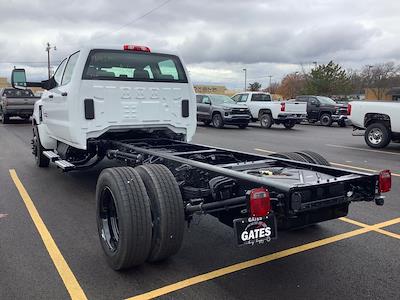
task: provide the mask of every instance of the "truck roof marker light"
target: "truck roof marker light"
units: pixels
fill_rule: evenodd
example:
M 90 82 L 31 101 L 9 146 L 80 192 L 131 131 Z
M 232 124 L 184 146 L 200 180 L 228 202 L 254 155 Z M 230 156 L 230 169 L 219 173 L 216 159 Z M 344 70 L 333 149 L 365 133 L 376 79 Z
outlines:
M 271 209 L 270 197 L 269 192 L 266 188 L 255 188 L 250 191 L 248 200 L 249 206 L 250 217 L 263 217 L 268 215 Z
M 147 52 L 151 52 L 150 48 L 146 46 L 132 45 L 125 44 L 124 46 L 123 44 L 123 50 L 128 51 L 132 51 Z
M 390 191 L 391 189 L 391 182 L 392 184 L 391 175 L 391 171 L 389 170 L 384 170 L 379 173 L 379 192 L 381 193 L 385 193 Z

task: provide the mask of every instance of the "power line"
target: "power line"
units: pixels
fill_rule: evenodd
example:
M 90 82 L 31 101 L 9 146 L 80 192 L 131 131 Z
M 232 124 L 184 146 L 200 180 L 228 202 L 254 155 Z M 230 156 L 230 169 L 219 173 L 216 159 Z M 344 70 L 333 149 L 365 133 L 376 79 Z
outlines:
M 159 9 L 167 4 L 173 0 L 166 0 L 159 5 L 153 8 L 142 15 L 139 16 L 129 22 L 122 25 L 118 28 L 116 30 L 107 32 L 99 36 L 92 39 L 92 40 L 96 40 L 101 38 L 107 35 L 115 33 L 128 26 L 146 17 L 152 13 Z

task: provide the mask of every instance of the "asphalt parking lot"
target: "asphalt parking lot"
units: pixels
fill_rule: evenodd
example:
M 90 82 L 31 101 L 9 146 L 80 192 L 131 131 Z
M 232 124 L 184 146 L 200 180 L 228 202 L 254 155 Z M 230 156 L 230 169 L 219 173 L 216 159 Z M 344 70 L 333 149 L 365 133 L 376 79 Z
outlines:
M 54 167 L 43 169 L 36 168 L 30 148 L 31 125 L 15 121 L 0 128 L 0 299 L 66 299 L 70 298 L 107 299 L 145 299 L 158 296 L 164 299 L 345 299 L 400 299 L 400 274 L 399 248 L 400 244 L 400 202 L 398 197 L 400 177 L 400 144 L 392 144 L 384 150 L 373 150 L 367 147 L 361 137 L 352 137 L 350 128 L 328 128 L 310 125 L 297 126 L 293 131 L 279 126 L 266 130 L 254 127 L 243 130 L 235 128 L 217 129 L 202 126 L 198 127 L 194 142 L 265 155 L 272 153 L 307 149 L 320 153 L 337 166 L 368 171 L 391 169 L 393 173 L 393 186 L 382 208 L 372 203 L 352 203 L 347 219 L 330 221 L 304 229 L 279 233 L 279 240 L 267 245 L 240 249 L 234 245 L 233 231 L 210 217 L 198 219 L 186 230 L 183 247 L 177 255 L 163 263 L 145 265 L 127 272 L 113 272 L 103 259 L 97 235 L 94 196 L 97 177 L 101 169 L 114 164 L 106 161 L 93 170 L 64 174 Z

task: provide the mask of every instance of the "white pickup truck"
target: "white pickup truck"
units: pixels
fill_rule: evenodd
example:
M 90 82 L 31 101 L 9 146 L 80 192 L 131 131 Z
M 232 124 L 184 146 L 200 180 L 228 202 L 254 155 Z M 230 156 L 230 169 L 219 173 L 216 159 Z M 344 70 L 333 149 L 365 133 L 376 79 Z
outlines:
M 385 148 L 391 141 L 396 142 L 400 142 L 400 103 L 390 102 L 352 101 L 348 106 L 348 115 L 353 125 L 354 131 L 353 135 L 364 135 L 364 138 L 367 145 L 373 148 Z
M 269 93 L 259 92 L 244 92 L 233 95 L 232 99 L 239 104 L 246 104 L 250 110 L 252 118 L 252 121 L 259 121 L 262 128 L 269 128 L 274 124 L 283 124 L 288 129 L 294 128 L 295 124 L 299 123 L 307 118 L 307 105 L 308 104 L 291 100 L 292 101 L 272 101 L 272 97 Z
M 25 69 L 13 69 L 12 74 L 12 86 L 19 89 L 38 86 L 46 90 L 35 104 L 33 119 L 33 151 L 38 167 L 47 168 L 51 162 L 65 172 L 87 169 L 106 159 L 117 161 L 115 166 L 104 165 L 96 184 L 96 216 L 99 240 L 108 263 L 115 270 L 125 269 L 148 262 L 162 261 L 177 253 L 182 244 L 186 221 L 189 225 L 194 215 L 210 214 L 233 229 L 237 245 L 267 244 L 278 237 L 277 230 L 301 227 L 347 215 L 350 202 L 361 201 L 373 201 L 382 206 L 385 198 L 381 195 L 391 189 L 390 171 L 386 170 L 378 174 L 368 174 L 334 168 L 321 155 L 308 151 L 275 154 L 269 158 L 236 151 L 189 143 L 196 130 L 196 100 L 192 83 L 180 57 L 170 53 L 152 51 L 146 46 L 126 45 L 117 47 L 85 47 L 73 53 L 63 60 L 51 79 L 40 82 L 26 82 Z M 283 114 L 290 103 L 276 104 Z M 316 190 L 320 191 L 318 198 L 313 196 Z

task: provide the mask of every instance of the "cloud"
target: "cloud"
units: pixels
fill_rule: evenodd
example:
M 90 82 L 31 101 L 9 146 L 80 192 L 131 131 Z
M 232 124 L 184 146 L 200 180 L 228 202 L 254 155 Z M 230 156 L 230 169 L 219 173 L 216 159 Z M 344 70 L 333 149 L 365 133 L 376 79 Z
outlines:
M 400 34 L 400 22 L 398 16 L 400 2 L 396 0 L 361 0 L 349 2 L 345 0 L 261 0 L 237 1 L 229 0 L 213 1 L 209 0 L 197 1 L 173 0 L 145 17 L 139 18 L 165 0 L 119 0 L 55 1 L 47 0 L 23 1 L 0 2 L 1 19 L 0 46 L 0 76 L 9 75 L 13 65 L 28 66 L 36 78 L 42 71 L 45 78 L 47 56 L 44 50 L 46 42 L 57 45 L 58 50 L 51 53 L 54 64 L 83 45 L 94 43 L 122 45 L 126 43 L 144 44 L 154 49 L 168 48 L 179 52 L 192 71 L 193 81 L 225 83 L 229 85 L 241 85 L 244 65 L 248 70 L 249 78 L 264 78 L 268 73 L 278 80 L 285 72 L 298 70 L 314 61 L 325 63 L 332 59 L 347 66 L 356 67 L 391 60 L 400 61 L 398 38 Z

